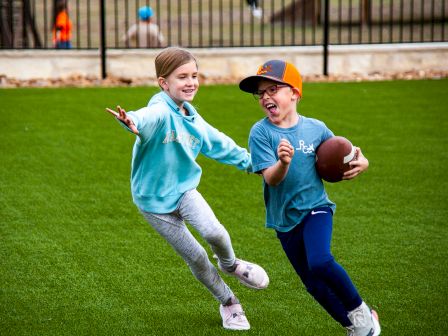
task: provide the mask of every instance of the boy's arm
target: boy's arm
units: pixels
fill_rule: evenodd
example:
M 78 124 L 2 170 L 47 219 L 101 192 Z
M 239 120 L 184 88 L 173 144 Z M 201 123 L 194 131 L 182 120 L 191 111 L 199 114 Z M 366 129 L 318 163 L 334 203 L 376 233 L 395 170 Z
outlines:
M 294 154 L 294 149 L 292 145 L 286 139 L 282 139 L 277 149 L 277 152 L 279 159 L 274 165 L 270 167 L 265 169 L 261 172 L 265 181 L 268 185 L 275 186 L 282 182 L 286 176 L 287 173 Z

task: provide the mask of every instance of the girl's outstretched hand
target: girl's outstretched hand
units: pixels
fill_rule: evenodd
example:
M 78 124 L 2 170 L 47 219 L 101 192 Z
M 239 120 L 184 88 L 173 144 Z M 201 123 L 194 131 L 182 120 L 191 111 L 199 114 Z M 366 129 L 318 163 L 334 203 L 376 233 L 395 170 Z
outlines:
M 369 165 L 369 161 L 367 159 L 362 153 L 360 148 L 356 146 L 356 153 L 355 155 L 356 159 L 350 162 L 351 169 L 345 172 L 342 179 L 347 180 L 352 179 L 367 169 Z
M 117 108 L 118 112 L 108 108 L 106 108 L 106 111 L 110 113 L 117 119 L 125 124 L 134 134 L 139 135 L 139 133 L 135 125 L 131 119 L 127 117 L 126 111 L 119 106 L 117 106 Z

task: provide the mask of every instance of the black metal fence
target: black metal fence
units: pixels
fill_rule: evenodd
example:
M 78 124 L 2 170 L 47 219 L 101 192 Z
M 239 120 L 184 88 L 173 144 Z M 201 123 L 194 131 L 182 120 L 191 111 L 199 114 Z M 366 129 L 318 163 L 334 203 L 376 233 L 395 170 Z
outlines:
M 124 36 L 131 26 L 139 20 L 138 9 L 143 6 L 150 6 L 153 11 L 152 22 L 158 26 L 163 37 L 163 42 L 149 45 L 150 49 L 168 45 L 176 45 L 190 48 L 213 47 L 282 46 L 322 45 L 326 36 L 328 44 L 410 43 L 417 42 L 442 42 L 447 41 L 448 0 L 258 0 L 258 7 L 249 6 L 249 0 L 68 0 L 68 12 L 71 22 L 71 46 L 76 49 L 101 49 L 101 23 L 102 3 L 104 7 L 104 48 L 148 48 L 148 44 L 140 40 L 126 40 Z M 53 28 L 55 0 L 0 0 L 0 49 L 54 49 L 53 36 Z M 325 17 L 325 4 L 328 4 L 328 18 Z

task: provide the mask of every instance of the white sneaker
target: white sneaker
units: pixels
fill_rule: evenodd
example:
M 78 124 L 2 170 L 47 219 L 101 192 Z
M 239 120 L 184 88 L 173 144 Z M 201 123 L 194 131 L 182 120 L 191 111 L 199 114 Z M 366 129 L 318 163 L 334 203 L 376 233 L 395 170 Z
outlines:
M 348 313 L 348 318 L 353 324 L 353 329 L 352 333 L 347 335 L 360 336 L 379 336 L 381 331 L 380 327 L 377 313 L 369 308 L 363 301 L 359 307 Z
M 236 259 L 236 267 L 234 271 L 230 272 L 226 270 L 220 265 L 219 260 L 218 263 L 219 269 L 223 272 L 230 275 L 237 277 L 242 284 L 250 288 L 255 289 L 264 289 L 268 286 L 269 282 L 269 278 L 267 274 L 263 268 L 256 264 L 250 263 L 246 261 L 240 259 Z
M 235 303 L 236 304 L 229 305 L 223 306 L 225 305 L 220 305 L 220 313 L 222 318 L 223 324 L 224 329 L 236 330 L 250 330 L 250 325 L 248 321 L 242 308 L 241 304 Z

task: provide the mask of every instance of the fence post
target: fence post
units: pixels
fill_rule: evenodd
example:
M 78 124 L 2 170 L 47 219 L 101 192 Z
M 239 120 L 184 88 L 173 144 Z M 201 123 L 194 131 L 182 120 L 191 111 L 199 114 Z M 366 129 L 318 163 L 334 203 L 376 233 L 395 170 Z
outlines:
M 100 46 L 101 68 L 101 75 L 103 80 L 107 77 L 106 68 L 106 44 L 105 23 L 106 20 L 105 15 L 105 0 L 100 0 Z
M 324 3 L 324 17 L 323 38 L 323 72 L 324 76 L 328 76 L 328 58 L 329 32 L 329 0 L 325 0 Z

